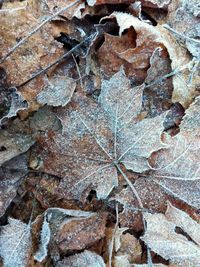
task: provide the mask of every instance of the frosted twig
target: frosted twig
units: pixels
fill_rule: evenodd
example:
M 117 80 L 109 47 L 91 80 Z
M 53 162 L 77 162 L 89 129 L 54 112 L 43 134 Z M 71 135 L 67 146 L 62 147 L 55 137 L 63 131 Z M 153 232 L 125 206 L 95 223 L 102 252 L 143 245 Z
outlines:
M 71 55 L 72 55 L 73 52 L 79 48 L 87 41 L 92 38 L 93 35 L 88 36 L 85 40 L 84 40 L 75 46 L 69 51 L 65 53 L 59 58 L 57 60 L 50 64 L 46 67 L 43 69 L 39 71 L 30 78 L 21 84 L 15 87 L 18 88 L 19 88 L 25 85 L 37 77 L 43 74 L 44 73 L 48 70 L 55 65 L 59 63 L 64 59 Z

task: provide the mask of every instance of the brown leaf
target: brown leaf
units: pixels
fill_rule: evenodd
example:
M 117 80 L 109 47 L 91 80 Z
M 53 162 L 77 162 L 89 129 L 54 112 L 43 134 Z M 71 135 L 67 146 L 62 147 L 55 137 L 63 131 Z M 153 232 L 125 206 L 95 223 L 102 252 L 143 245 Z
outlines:
M 71 18 L 75 17 L 80 19 L 82 16 L 81 12 L 85 7 L 85 3 L 84 3 L 80 1 L 79 2 L 70 8 L 65 12 L 62 14 L 68 19 L 73 19 Z M 45 2 L 49 8 L 51 12 L 54 12 L 60 9 L 65 7 L 65 6 L 70 4 L 74 2 L 74 0 L 68 0 L 66 3 L 66 0 L 46 0 Z
M 106 266 L 101 256 L 97 255 L 96 253 L 85 250 L 84 252 L 67 257 L 60 261 L 56 264 L 56 267 L 68 267 L 66 266 L 75 267 L 79 266 L 84 267 L 106 267 Z
M 102 18 L 105 19 L 111 19 L 115 18 L 119 27 L 119 37 L 114 37 L 107 35 L 105 41 L 103 45 L 99 50 L 99 56 L 100 62 L 103 67 L 105 71 L 108 75 L 112 74 L 118 70 L 122 64 L 124 64 L 127 75 L 132 77 L 136 82 L 141 84 L 143 82 L 146 75 L 146 70 L 149 66 L 151 57 L 154 51 L 158 47 L 163 47 L 162 40 L 160 33 L 152 26 L 127 13 L 114 12 L 109 16 Z M 128 42 L 132 42 L 131 46 L 125 41 L 128 37 Z M 128 33 L 124 35 L 121 34 L 128 29 Z M 129 28 L 133 27 L 134 31 Z M 139 78 L 137 77 L 139 74 Z
M 0 166 L 5 162 L 27 151 L 34 143 L 35 142 L 30 135 L 16 134 L 9 133 L 9 132 L 5 130 L 1 130 L 0 135 Z
M 6 70 L 8 75 L 8 84 L 16 86 L 29 79 L 31 75 L 52 62 L 62 54 L 62 47 L 53 37 L 51 25 L 49 23 L 48 26 L 43 27 L 40 31 L 31 36 L 29 40 L 15 51 L 10 57 L 6 59 L 2 65 Z M 31 4 L 18 7 L 17 2 L 9 5 L 2 10 L 1 9 L 0 23 L 1 25 L 0 30 L 0 34 L 2 37 L 0 43 L 1 44 L 0 55 L 2 57 L 8 53 L 10 48 L 11 48 L 15 45 L 17 41 L 26 36 L 32 30 L 41 23 L 41 18 L 36 16 L 34 9 L 31 9 Z M 45 84 L 44 79 L 40 77 L 28 85 L 22 88 L 21 92 L 23 97 L 29 102 L 32 103 L 38 92 L 40 92 Z
M 69 251 L 73 251 L 80 250 L 84 249 L 92 245 L 101 239 L 105 236 L 105 226 L 107 215 L 106 213 L 100 213 L 87 218 L 81 220 L 79 219 L 74 219 L 70 221 L 63 222 L 58 232 L 57 237 L 57 242 L 59 247 L 61 251 L 65 253 Z
M 16 195 L 17 190 L 22 181 L 22 179 L 28 171 L 27 156 L 23 154 L 3 164 L 0 168 L 0 217 L 3 216 L 7 208 L 10 204 L 13 199 Z
M 175 208 L 170 204 L 165 216 L 162 214 L 145 214 L 145 219 L 147 222 L 147 229 L 142 239 L 152 250 L 167 260 L 171 260 L 169 261 L 178 265 L 176 266 L 198 266 L 200 263 L 200 248 L 197 244 L 192 241 L 190 241 L 181 233 L 176 233 L 175 227 L 179 227 L 189 235 L 193 232 L 199 232 L 199 224 L 191 219 L 187 214 L 182 211 Z M 193 238 L 196 235 L 192 235 Z
M 200 86 L 199 73 L 197 63 L 192 62 L 193 57 L 199 62 L 199 34 L 198 25 L 199 25 L 197 16 L 198 10 L 198 6 L 196 1 L 180 1 L 172 0 L 168 8 L 169 9 L 167 17 L 163 20 L 157 25 L 157 29 L 162 33 L 163 39 L 164 44 L 168 51 L 170 58 L 172 62 L 172 69 L 175 70 L 177 69 L 182 71 L 176 75 L 173 76 L 173 83 L 174 87 L 173 98 L 173 102 L 180 102 L 185 108 L 189 105 L 197 94 L 198 87 Z
M 105 226 L 107 217 L 107 213 L 98 213 L 86 212 L 79 210 L 70 210 L 58 208 L 50 208 L 45 211 L 44 216 L 44 221 L 42 227 L 41 235 L 41 239 L 39 249 L 35 255 L 35 259 L 40 262 L 44 260 L 48 253 L 48 246 L 50 249 L 50 254 L 53 256 L 56 251 L 61 251 L 65 253 L 84 249 L 93 245 L 105 236 Z
M 163 147 L 160 137 L 163 130 L 162 123 L 165 115 L 158 116 L 152 119 L 145 119 L 138 122 L 137 117 L 140 111 L 143 86 L 135 87 L 131 87 L 129 82 L 122 69 L 108 81 L 103 81 L 101 94 L 98 103 L 88 98 L 79 95 L 75 95 L 73 100 L 69 106 L 65 109 L 60 109 L 57 113 L 63 126 L 63 132 L 49 133 L 48 138 L 42 136 L 39 141 L 44 150 L 40 153 L 43 163 L 42 170 L 48 173 L 62 177 L 58 190 L 60 196 L 70 199 L 81 199 L 82 195 L 88 194 L 89 190 L 96 189 L 98 198 L 106 198 L 111 191 L 118 184 L 117 175 L 116 162 L 119 169 L 119 162 L 123 163 L 127 168 L 138 172 L 142 172 L 149 169 L 147 159 L 153 151 L 157 150 Z

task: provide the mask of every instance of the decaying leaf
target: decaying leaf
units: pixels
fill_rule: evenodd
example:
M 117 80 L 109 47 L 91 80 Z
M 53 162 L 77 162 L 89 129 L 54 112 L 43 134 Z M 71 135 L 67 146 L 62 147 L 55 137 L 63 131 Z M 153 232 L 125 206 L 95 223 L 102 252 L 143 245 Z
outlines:
M 140 84 L 143 82 L 146 74 L 146 71 L 150 64 L 150 59 L 155 49 L 159 47 L 163 48 L 162 38 L 159 32 L 153 26 L 146 23 L 131 15 L 126 13 L 115 12 L 107 17 L 102 18 L 105 19 L 110 19 L 115 18 L 119 27 L 119 37 L 108 35 L 105 36 L 105 42 L 99 50 L 99 57 L 101 65 L 104 69 L 107 75 L 113 74 L 119 69 L 122 64 L 124 64 L 126 73 L 134 79 L 134 81 Z M 122 35 L 125 30 L 128 30 L 128 34 Z M 134 31 L 129 28 L 133 27 Z
M 0 255 L 3 259 L 4 265 L 6 267 L 12 267 L 14 266 L 19 267 L 26 266 L 29 258 L 29 254 L 31 247 L 31 242 L 30 225 L 28 225 L 16 219 L 10 218 L 8 220 L 8 224 L 4 226 L 1 227 L 0 238 Z
M 0 217 L 3 216 L 7 208 L 13 199 L 16 195 L 17 190 L 22 181 L 22 179 L 28 171 L 27 155 L 26 154 L 22 154 L 22 155 L 16 157 L 3 164 L 0 168 Z
M 187 111 L 180 126 L 180 133 L 173 137 L 174 138 L 169 137 L 169 148 L 161 151 L 156 154 L 152 157 L 155 163 L 155 171 L 153 176 L 158 183 L 169 192 L 173 194 L 187 203 L 199 209 L 199 204 L 200 172 L 199 163 L 200 165 L 199 156 L 200 143 L 199 126 L 199 120 L 198 120 L 200 112 L 199 105 L 199 98 L 197 98 Z
M 55 208 L 49 208 L 44 214 L 44 220 L 41 233 L 41 241 L 40 246 L 38 251 L 35 255 L 35 259 L 40 262 L 44 260 L 47 255 L 48 251 L 48 246 L 55 247 L 54 241 L 58 249 L 64 253 L 72 251 L 78 251 L 90 246 L 97 242 L 104 237 L 105 233 L 106 213 L 97 213 L 87 212 L 75 210 L 70 210 Z M 51 238 L 51 243 L 49 242 Z M 55 250 L 56 248 L 52 249 Z
M 157 28 L 161 33 L 163 37 L 165 47 L 167 48 L 170 58 L 172 62 L 172 69 L 175 70 L 182 70 L 182 71 L 173 76 L 173 86 L 174 84 L 173 98 L 172 98 L 174 102 L 180 102 L 184 107 L 188 107 L 197 93 L 198 88 L 200 84 L 198 66 L 198 62 L 192 62 L 193 56 L 195 60 L 199 61 L 199 44 L 200 46 L 199 37 L 199 22 L 197 16 L 198 10 L 198 6 L 196 1 L 186 1 L 182 0 L 178 1 L 174 0 L 170 2 L 168 16 L 161 23 L 157 25 Z
M 31 75 L 55 60 L 62 54 L 62 46 L 58 42 L 54 40 L 52 29 L 50 25 L 44 27 L 37 33 L 30 37 L 30 40 L 20 47 L 1 64 L 6 69 L 8 77 L 8 82 L 10 85 L 17 86 L 29 79 Z M 40 24 L 42 18 L 37 17 L 31 1 L 28 1 L 28 5 L 18 6 L 19 2 L 15 3 L 14 9 L 13 6 L 4 4 L 4 10 L 1 10 L 0 23 L 0 33 L 1 37 L 0 46 L 1 46 L 0 53 L 0 57 L 3 58 L 16 43 L 19 40 L 27 35 L 33 29 Z M 32 105 L 37 94 L 42 90 L 45 85 L 44 79 L 40 77 L 31 83 L 23 88 L 21 92 L 23 97 Z
M 168 208 L 165 215 L 161 214 L 145 214 L 145 219 L 147 222 L 147 229 L 142 239 L 152 250 L 167 260 L 170 260 L 171 263 L 175 263 L 177 267 L 178 266 L 200 266 L 200 251 L 199 242 L 198 238 L 195 233 L 199 232 L 200 227 L 198 223 L 196 222 L 184 212 L 175 208 L 170 204 L 168 204 Z M 176 227 L 180 227 L 184 232 L 180 233 L 176 233 Z M 185 232 L 191 239 L 191 240 L 184 236 Z
M 66 266 L 75 267 L 79 266 L 86 267 L 106 267 L 106 266 L 101 256 L 100 256 L 93 252 L 86 250 L 84 252 L 65 258 L 61 261 L 59 261 L 56 265 L 56 267 L 68 267 Z
M 47 83 L 48 85 L 38 94 L 37 98 L 37 102 L 43 104 L 48 104 L 48 105 L 57 107 L 58 106 L 64 106 L 70 101 L 74 91 L 76 87 L 76 84 L 73 79 L 68 78 L 64 76 L 57 76 L 47 79 Z
M 9 160 L 27 151 L 34 143 L 35 142 L 30 135 L 16 134 L 12 134 L 8 132 L 5 130 L 1 130 L 0 135 L 0 165 Z
M 149 169 L 147 160 L 153 151 L 158 150 L 164 146 L 160 138 L 163 128 L 163 122 L 165 114 L 151 119 L 137 120 L 140 111 L 143 86 L 133 87 L 132 88 L 122 69 L 108 81 L 103 81 L 101 94 L 99 98 L 99 103 L 80 95 L 76 94 L 73 99 L 70 105 L 57 111 L 57 115 L 62 123 L 63 128 L 62 132 L 53 133 L 49 132 L 48 138 L 44 137 L 40 137 L 39 141 L 44 150 L 40 154 L 43 161 L 42 170 L 48 173 L 62 177 L 58 190 L 59 195 L 69 199 L 80 199 L 83 193 L 88 194 L 90 189 L 95 189 L 97 193 L 97 198 L 106 198 L 113 188 L 118 185 L 117 174 L 117 169 L 119 169 L 119 163 L 123 163 L 127 168 L 137 172 L 142 172 Z

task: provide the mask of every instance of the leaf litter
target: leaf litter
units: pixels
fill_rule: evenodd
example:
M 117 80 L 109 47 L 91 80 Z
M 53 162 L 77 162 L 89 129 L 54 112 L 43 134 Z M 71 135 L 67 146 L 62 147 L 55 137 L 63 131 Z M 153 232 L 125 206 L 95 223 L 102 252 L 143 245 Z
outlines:
M 0 101 L 1 140 L 0 153 L 1 162 L 0 175 L 0 218 L 1 228 L 0 237 L 1 257 L 3 266 L 105 266 L 113 267 L 130 266 L 199 266 L 199 259 L 199 170 L 199 51 L 199 11 L 197 1 L 137 1 L 71 1 L 42 1 L 29 0 L 21 2 L 13 1 L 2 1 L 0 10 L 1 16 L 1 38 Z

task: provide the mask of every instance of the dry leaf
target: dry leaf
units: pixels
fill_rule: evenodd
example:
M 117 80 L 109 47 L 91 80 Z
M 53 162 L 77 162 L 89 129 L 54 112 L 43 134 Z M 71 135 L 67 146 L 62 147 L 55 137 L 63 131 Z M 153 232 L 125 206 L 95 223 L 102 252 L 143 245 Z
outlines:
M 8 77 L 8 84 L 16 86 L 29 79 L 33 73 L 35 73 L 55 60 L 62 54 L 62 45 L 53 39 L 53 31 L 50 24 L 48 24 L 30 38 L 25 44 L 20 47 L 1 64 L 6 69 Z M 0 24 L 0 34 L 2 37 L 0 43 L 1 48 L 0 51 L 0 57 L 5 56 L 18 40 L 28 35 L 27 34 L 41 23 L 42 17 L 37 17 L 34 10 L 31 5 L 31 0 L 29 0 L 27 5 L 18 8 L 18 2 L 4 7 L 4 11 L 1 9 Z M 45 85 L 43 78 L 39 77 L 34 81 L 22 88 L 21 92 L 23 97 L 27 100 L 29 104 L 33 102 L 37 94 L 42 90 Z
M 180 125 L 180 133 L 173 137 L 172 138 L 168 136 L 169 148 L 161 151 L 153 155 L 152 160 L 154 161 L 155 171 L 153 176 L 156 180 L 163 188 L 194 207 L 199 208 L 199 204 L 200 172 L 199 163 L 200 165 L 199 156 L 200 143 L 199 126 L 199 121 L 198 119 L 200 115 L 199 102 L 199 98 L 197 98 L 195 102 L 188 108 L 181 124 Z
M 90 189 L 96 189 L 98 198 L 106 198 L 111 191 L 118 183 L 117 176 L 118 162 L 123 163 L 127 168 L 141 173 L 149 168 L 147 160 L 153 151 L 157 150 L 163 147 L 160 137 L 163 130 L 162 123 L 165 115 L 158 116 L 152 119 L 147 119 L 137 122 L 137 117 L 140 112 L 141 102 L 140 100 L 143 92 L 143 86 L 137 87 L 131 87 L 127 78 L 124 74 L 122 69 L 108 81 L 103 81 L 101 94 L 98 103 L 88 98 L 79 95 L 75 95 L 73 101 L 64 109 L 60 109 L 57 114 L 63 126 L 63 133 L 49 133 L 48 138 L 44 137 L 40 137 L 39 141 L 44 150 L 39 154 L 43 161 L 42 170 L 48 173 L 62 177 L 58 190 L 60 196 L 63 196 L 68 199 L 80 199 L 83 194 L 88 194 Z
M 9 160 L 27 151 L 34 143 L 35 142 L 30 135 L 16 134 L 12 134 L 8 132 L 5 130 L 1 130 L 0 135 L 0 165 Z
M 85 250 L 84 252 L 65 258 L 61 261 L 59 261 L 56 265 L 56 267 L 79 267 L 77 266 L 86 267 L 106 267 L 106 266 L 101 256 L 97 255 L 96 253 Z
M 105 73 L 109 75 L 112 74 L 118 70 L 122 64 L 125 66 L 125 70 L 127 74 L 133 78 L 136 82 L 141 84 L 144 80 L 146 73 L 147 67 L 148 69 L 150 63 L 150 59 L 155 49 L 159 47 L 163 47 L 162 40 L 160 33 L 152 26 L 127 13 L 114 12 L 109 16 L 102 19 L 110 19 L 115 18 L 119 27 L 119 37 L 109 35 L 105 35 L 105 42 L 99 50 L 99 58 L 101 65 L 105 71 Z M 121 34 L 128 29 L 128 33 L 124 35 Z M 129 39 L 127 44 L 126 39 Z M 129 28 L 133 27 L 133 29 Z
M 56 107 L 59 106 L 64 106 L 70 101 L 76 87 L 76 84 L 73 79 L 63 76 L 54 76 L 46 80 L 48 85 L 44 87 L 44 89 L 38 94 L 37 98 L 37 102 L 41 104 L 45 104 Z
M 35 255 L 35 259 L 40 262 L 44 260 L 47 255 L 47 250 L 48 246 L 55 247 L 55 243 L 58 250 L 64 253 L 77 250 L 81 250 L 92 245 L 97 242 L 104 237 L 105 233 L 106 213 L 97 213 L 87 212 L 76 210 L 71 210 L 55 208 L 49 208 L 44 214 L 44 221 L 42 227 L 41 236 L 41 240 L 39 249 Z M 54 247 L 53 251 L 56 249 Z
M 199 27 L 199 23 L 195 13 L 198 11 L 198 5 L 196 1 L 172 0 L 168 8 L 169 9 L 168 16 L 162 21 L 156 27 L 162 35 L 164 44 L 168 51 L 170 58 L 172 62 L 172 70 L 182 70 L 181 72 L 173 76 L 173 83 L 174 87 L 173 98 L 172 97 L 173 102 L 180 102 L 184 107 L 188 107 L 191 102 L 198 92 L 197 91 L 200 84 L 198 65 L 196 68 L 194 65 L 199 63 L 191 63 L 193 56 L 199 62 L 199 47 L 200 43 L 198 39 L 200 35 L 198 27 Z M 189 49 L 190 53 L 187 53 Z
M 6 267 L 11 267 L 15 266 L 18 267 L 26 266 L 28 261 L 30 249 L 31 247 L 31 242 L 30 225 L 28 225 L 18 220 L 9 217 L 8 222 L 9 224 L 6 225 L 1 227 L 0 240 L 0 255 L 3 259 L 4 265 Z
M 15 196 L 18 188 L 22 181 L 22 179 L 28 171 L 27 160 L 27 156 L 28 155 L 25 154 L 18 156 L 3 164 L 0 168 L 0 217 L 3 216 L 6 210 Z
M 195 237 L 194 233 L 199 231 L 200 227 L 198 223 L 191 218 L 184 212 L 175 208 L 170 204 L 169 205 L 165 215 L 161 214 L 145 214 L 144 216 L 147 223 L 147 229 L 142 239 L 152 250 L 167 260 L 170 260 L 171 263 L 177 264 L 177 266 L 200 266 L 200 248 L 196 242 L 196 238 L 191 240 L 184 236 L 184 232 L 190 236 L 191 232 L 192 234 L 191 238 Z M 178 226 L 184 231 L 183 233 L 177 233 L 175 228 Z

